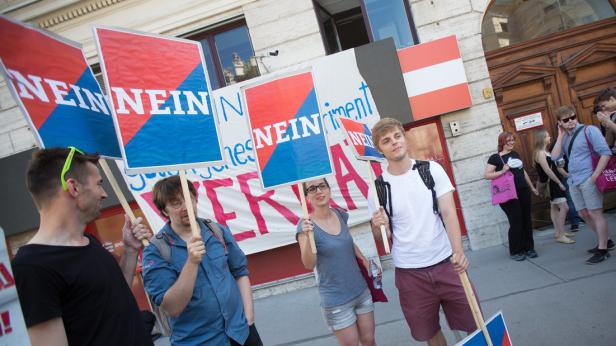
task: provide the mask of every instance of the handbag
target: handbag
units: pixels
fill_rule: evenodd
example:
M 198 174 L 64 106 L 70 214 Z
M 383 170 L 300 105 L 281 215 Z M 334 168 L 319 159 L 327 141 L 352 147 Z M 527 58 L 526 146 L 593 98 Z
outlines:
M 495 205 L 504 203 L 514 199 L 518 198 L 514 180 L 514 175 L 511 171 L 507 171 L 506 173 L 492 180 L 491 181 L 491 186 L 492 204 Z M 499 156 L 504 165 L 505 164 L 500 155 Z
M 616 189 L 616 157 L 611 156 L 605 168 L 599 175 L 596 180 L 595 184 L 600 192 L 604 192 L 611 191 Z M 587 145 L 591 153 L 593 172 L 596 167 L 601 156 L 594 152 L 586 134 L 586 130 L 584 127 L 584 132 L 586 139 Z

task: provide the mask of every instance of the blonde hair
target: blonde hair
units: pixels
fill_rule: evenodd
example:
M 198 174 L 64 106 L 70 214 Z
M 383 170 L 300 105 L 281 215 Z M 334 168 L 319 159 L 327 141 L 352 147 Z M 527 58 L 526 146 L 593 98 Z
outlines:
M 569 105 L 565 105 L 558 108 L 555 114 L 556 116 L 556 120 L 560 120 L 564 117 L 571 116 L 576 114 L 575 109 L 575 108 Z
M 534 132 L 533 160 L 532 164 L 534 168 L 535 167 L 538 156 L 539 153 L 544 151 L 545 149 L 545 140 L 549 135 L 548 131 L 544 129 L 539 129 Z
M 404 128 L 401 122 L 396 119 L 392 118 L 382 118 L 373 126 L 371 130 L 372 132 L 372 136 L 373 142 L 377 149 L 380 150 L 379 145 L 379 141 L 381 137 L 395 129 L 400 130 L 404 135 Z

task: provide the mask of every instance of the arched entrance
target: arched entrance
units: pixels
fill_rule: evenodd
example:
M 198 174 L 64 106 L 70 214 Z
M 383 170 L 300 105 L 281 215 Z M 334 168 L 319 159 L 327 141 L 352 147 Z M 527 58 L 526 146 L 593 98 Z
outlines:
M 574 106 L 582 123 L 599 125 L 598 121 L 591 114 L 594 99 L 603 88 L 616 85 L 616 0 L 493 0 L 487 8 L 482 24 L 482 38 L 485 54 L 502 125 L 505 130 L 514 133 L 518 139 L 515 149 L 522 156 L 528 172 L 534 180 L 537 176 L 532 164 L 533 126 L 545 127 L 555 139 L 557 132 L 553 115 L 560 106 L 569 104 Z M 539 227 L 551 223 L 546 201 L 535 199 L 533 209 L 533 225 Z M 616 207 L 616 193 L 606 194 L 606 207 Z

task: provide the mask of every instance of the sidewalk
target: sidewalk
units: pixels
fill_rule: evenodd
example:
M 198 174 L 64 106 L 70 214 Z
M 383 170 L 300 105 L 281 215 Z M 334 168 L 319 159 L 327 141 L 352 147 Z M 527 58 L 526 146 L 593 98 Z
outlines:
M 502 309 L 513 345 L 616 345 L 616 308 L 616 251 L 611 251 L 612 257 L 597 265 L 585 265 L 585 260 L 591 256 L 585 252 L 597 244 L 594 235 L 583 223 L 575 238 L 577 243 L 570 245 L 554 242 L 552 228 L 535 232 L 535 247 L 540 257 L 520 262 L 510 261 L 506 245 L 466 252 L 471 264 L 468 273 L 476 287 L 486 319 Z M 313 287 L 287 294 L 268 297 L 255 301 L 256 324 L 265 345 L 289 345 L 314 346 L 337 345 L 336 340 L 326 327 L 321 314 L 317 289 Z M 375 309 L 377 345 L 422 345 L 413 341 L 400 309 L 392 270 L 385 270 L 383 277 L 384 288 L 390 303 L 377 303 Z M 445 317 L 441 313 L 441 324 L 449 345 L 455 344 L 456 338 L 446 325 Z M 616 241 L 616 212 L 607 214 L 610 230 L 610 237 Z M 158 340 L 156 345 L 167 345 L 168 340 Z

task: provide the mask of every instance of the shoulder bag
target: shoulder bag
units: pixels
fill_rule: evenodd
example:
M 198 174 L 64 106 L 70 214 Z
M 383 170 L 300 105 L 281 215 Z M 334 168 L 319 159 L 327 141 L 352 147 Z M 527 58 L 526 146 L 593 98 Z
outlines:
M 491 181 L 491 186 L 492 204 L 495 205 L 504 203 L 514 199 L 518 199 L 517 192 L 515 186 L 514 177 L 513 173 L 509 170 L 504 174 L 492 180 Z M 497 152 L 497 154 L 503 163 L 503 165 L 505 164 L 501 156 Z
M 595 183 L 599 191 L 604 192 L 610 191 L 616 189 L 616 157 L 611 156 L 605 168 L 597 178 Z M 586 140 L 587 145 L 591 153 L 593 172 L 596 167 L 601 156 L 595 153 L 589 141 L 588 137 L 586 133 L 586 129 L 584 127 L 584 132 Z

